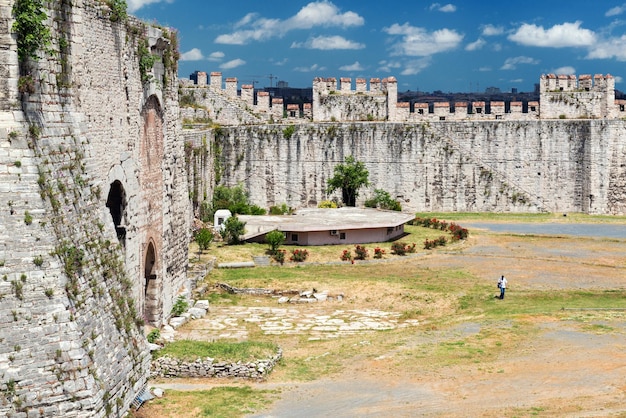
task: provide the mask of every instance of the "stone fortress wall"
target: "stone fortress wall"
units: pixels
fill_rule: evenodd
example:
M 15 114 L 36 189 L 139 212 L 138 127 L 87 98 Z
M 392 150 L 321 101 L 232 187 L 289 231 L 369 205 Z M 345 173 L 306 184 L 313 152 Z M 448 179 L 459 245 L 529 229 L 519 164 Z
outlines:
M 196 157 L 196 171 L 219 172 L 218 183 L 228 185 L 243 184 L 254 203 L 264 207 L 285 203 L 292 207 L 315 206 L 322 200 L 340 197 L 324 193 L 327 179 L 333 175 L 333 168 L 350 155 L 365 163 L 370 173 L 371 187 L 360 194 L 357 204 L 363 204 L 375 188 L 382 188 L 398 199 L 406 211 L 446 211 L 577 212 L 601 214 L 626 214 L 626 128 L 623 102 L 615 99 L 612 76 L 564 76 L 546 75 L 541 77 L 540 102 L 512 103 L 506 107 L 503 102 L 455 104 L 453 113 L 449 103 L 415 104 L 414 109 L 397 102 L 397 84 L 395 78 L 365 80 L 358 79 L 354 90 L 350 79 L 316 78 L 313 83 L 313 101 L 310 113 L 283 108 L 283 119 L 278 118 L 279 112 L 273 111 L 275 125 L 265 121 L 243 128 L 237 119 L 228 121 L 218 130 L 184 130 L 189 144 L 201 142 L 198 137 L 215 138 L 203 161 L 214 166 L 207 170 Z M 236 102 L 247 101 L 246 111 L 255 112 L 252 92 L 245 90 L 238 97 L 234 78 L 224 89 L 220 73 L 212 73 L 210 84 L 212 90 Z M 190 177 L 190 185 L 210 196 L 209 184 Z M 197 95 L 203 88 L 187 84 Z
M 133 18 L 116 20 L 105 2 L 93 0 L 43 2 L 51 34 L 50 52 L 39 51 L 39 60 L 19 60 L 12 11 L 14 1 L 0 1 L 0 142 L 0 400 L 0 416 L 122 417 L 148 378 L 150 358 L 141 323 L 160 324 L 168 317 L 178 292 L 186 288 L 190 215 L 184 153 L 179 115 L 174 37 L 167 29 L 152 28 Z M 151 68 L 139 68 L 141 55 L 151 54 L 156 58 Z
M 396 77 L 372 78 L 368 81 L 364 78 L 357 78 L 353 87 L 351 78 L 343 77 L 339 79 L 318 77 L 313 80 L 313 101 L 302 106 L 295 104 L 283 104 L 282 98 L 270 98 L 268 92 L 258 92 L 256 103 L 253 85 L 242 85 L 239 90 L 237 79 L 231 76 L 223 82 L 222 72 L 212 72 L 208 78 L 206 72 L 195 72 L 193 80 L 181 80 L 184 93 L 194 97 L 200 107 L 183 109 L 182 116 L 190 120 L 204 117 L 225 125 L 254 124 L 285 120 L 295 123 L 322 122 L 379 121 L 416 123 L 426 121 L 520 120 L 557 119 L 618 119 L 626 116 L 626 100 L 615 100 L 614 79 L 611 75 L 542 75 L 540 79 L 540 101 L 520 102 L 491 101 L 417 103 L 399 102 Z

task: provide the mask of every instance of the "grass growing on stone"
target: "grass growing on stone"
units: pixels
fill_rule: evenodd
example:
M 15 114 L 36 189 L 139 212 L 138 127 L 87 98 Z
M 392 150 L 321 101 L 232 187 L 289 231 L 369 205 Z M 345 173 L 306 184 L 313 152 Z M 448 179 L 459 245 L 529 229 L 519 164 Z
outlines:
M 143 407 L 138 411 L 130 413 L 132 418 L 153 418 L 176 417 L 196 418 L 201 417 L 224 418 L 236 418 L 245 416 L 261 410 L 277 398 L 279 392 L 271 390 L 256 390 L 248 386 L 223 386 L 201 391 L 167 391 L 164 398 L 156 399 L 150 402 L 150 408 Z
M 221 362 L 236 362 L 240 361 L 244 362 L 270 358 L 276 354 L 277 350 L 276 344 L 269 342 L 248 341 L 242 342 L 210 342 L 187 340 L 179 340 L 168 344 L 162 349 L 154 352 L 154 357 L 157 358 L 167 356 L 186 361 L 193 361 L 209 357 Z

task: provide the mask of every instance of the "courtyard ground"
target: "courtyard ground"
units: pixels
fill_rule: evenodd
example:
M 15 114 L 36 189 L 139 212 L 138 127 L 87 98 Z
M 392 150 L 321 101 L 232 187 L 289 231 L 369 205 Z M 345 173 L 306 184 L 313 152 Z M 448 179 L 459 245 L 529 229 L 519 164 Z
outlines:
M 346 295 L 345 300 L 316 304 L 280 306 L 272 299 L 247 298 L 236 306 L 214 304 L 206 320 L 193 321 L 180 335 L 211 340 L 233 331 L 235 340 L 271 335 L 285 350 L 285 361 L 263 382 L 224 381 L 216 379 L 155 381 L 150 384 L 170 390 L 193 391 L 223 386 L 249 386 L 257 390 L 276 390 L 279 395 L 273 403 L 247 415 L 251 417 L 411 417 L 415 416 L 460 417 L 472 416 L 493 417 L 553 416 L 568 417 L 626 417 L 626 302 L 623 297 L 626 283 L 626 240 L 575 237 L 498 234 L 478 230 L 461 246 L 428 252 L 381 265 L 381 274 L 418 270 L 422 272 L 459 271 L 463 274 L 446 276 L 450 294 L 457 307 L 423 293 L 397 293 L 392 286 L 387 287 L 367 282 L 355 288 L 320 278 L 317 282 Z M 497 277 L 506 275 L 510 283 L 505 300 L 494 300 L 498 314 L 463 313 L 457 306 L 471 293 L 465 290 L 470 286 L 492 287 L 495 297 Z M 567 305 L 556 306 L 543 302 L 537 311 L 528 308 L 528 295 L 545 298 L 568 292 L 619 295 L 598 306 Z M 175 416 L 149 405 L 141 412 L 152 418 Z M 366 324 L 359 332 L 341 334 L 338 329 L 351 330 L 353 323 Z M 314 371 L 311 381 L 296 372 L 303 367 Z M 362 314 L 373 310 L 379 313 L 370 318 Z M 189 411 L 189 416 L 204 416 L 198 411 Z M 240 309 L 240 318 L 233 314 L 233 309 Z M 326 321 L 316 328 L 315 320 Z M 302 284 L 313 283 L 307 276 Z M 523 302 L 525 314 L 518 313 Z M 375 329 L 386 324 L 387 330 Z M 426 280 L 436 279 L 438 272 Z M 412 304 L 417 308 L 410 316 Z

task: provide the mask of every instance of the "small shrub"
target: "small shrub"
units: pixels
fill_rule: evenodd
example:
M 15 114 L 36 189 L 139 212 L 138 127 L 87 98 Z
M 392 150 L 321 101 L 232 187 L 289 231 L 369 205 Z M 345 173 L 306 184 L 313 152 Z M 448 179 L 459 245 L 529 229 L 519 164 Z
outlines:
M 160 337 L 160 330 L 157 328 L 154 329 L 148 333 L 147 337 L 147 341 L 150 343 L 155 343 Z
M 283 203 L 282 205 L 278 206 L 270 206 L 269 210 L 269 214 L 272 215 L 281 215 L 288 214 L 293 212 L 293 209 L 287 206 L 287 204 Z
M 376 259 L 380 259 L 384 256 L 385 252 L 385 250 L 378 247 L 377 246 L 374 250 L 374 256 L 372 256 Z
M 355 248 L 355 259 L 358 260 L 364 260 L 369 256 L 368 251 L 365 247 L 360 245 L 356 245 Z
M 293 135 L 295 132 L 295 125 L 290 125 L 283 129 L 283 135 L 285 139 L 290 139 Z
M 323 201 L 318 204 L 318 208 L 337 208 L 337 206 L 336 202 L 328 200 L 324 200 L 326 201 Z
M 52 298 L 52 297 L 54 294 L 54 289 L 50 288 L 47 288 L 44 293 L 45 293 L 45 294 L 48 298 Z
M 408 253 L 415 253 L 416 249 L 416 245 L 417 244 L 413 243 L 409 245 L 406 245 L 405 248 L 405 252 Z
M 22 164 L 21 161 L 17 160 L 14 163 L 15 167 L 20 168 Z
M 34 262 L 35 266 L 40 267 L 43 265 L 43 257 L 39 255 L 40 256 L 35 256 L 33 259 L 33 264 Z
M 297 262 L 301 262 L 305 261 L 308 257 L 309 253 L 308 250 L 304 249 L 294 249 L 290 258 L 290 261 Z
M 201 253 L 209 248 L 211 242 L 212 242 L 214 237 L 212 231 L 207 228 L 201 228 L 195 233 L 194 239 L 198 245 L 199 250 Z
M 349 249 L 344 249 L 340 257 L 341 260 L 344 261 L 351 261 L 352 259 L 352 255 Z
M 30 211 L 25 211 L 24 217 L 24 221 L 26 225 L 31 225 L 33 221 L 32 215 L 28 212 Z
M 188 303 L 183 295 L 179 295 L 177 299 L 172 308 L 171 315 L 174 316 L 179 316 L 186 311 L 188 307 Z
M 273 252 L 272 257 L 275 261 L 282 265 L 284 264 L 286 255 L 286 251 L 284 250 L 277 250 Z
M 275 230 L 266 234 L 265 240 L 270 247 L 270 251 L 272 252 L 276 252 L 280 246 L 284 243 L 285 238 L 283 232 L 276 230 Z
M 406 247 L 405 243 L 401 242 L 394 242 L 391 246 L 391 250 L 392 254 L 399 255 L 401 256 L 406 255 Z

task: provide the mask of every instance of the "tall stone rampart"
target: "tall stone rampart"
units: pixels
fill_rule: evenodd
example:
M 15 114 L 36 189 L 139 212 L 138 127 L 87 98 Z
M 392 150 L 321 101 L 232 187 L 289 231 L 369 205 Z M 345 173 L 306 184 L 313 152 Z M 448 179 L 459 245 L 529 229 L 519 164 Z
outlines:
M 124 414 L 147 379 L 150 358 L 143 334 L 143 322 L 159 323 L 168 316 L 178 291 L 185 288 L 190 209 L 188 205 L 183 143 L 180 132 L 174 37 L 169 31 L 152 28 L 133 18 L 117 19 L 103 2 L 88 0 L 47 2 L 45 25 L 51 29 L 50 53 L 39 50 L 39 60 L 18 60 L 16 36 L 13 32 L 12 1 L 0 2 L 0 73 L 5 75 L 0 103 L 0 271 L 0 330 L 0 416 L 99 417 Z M 140 67 L 140 58 L 152 54 L 155 58 L 152 67 Z
M 339 195 L 327 196 L 324 190 L 335 166 L 351 155 L 367 167 L 371 184 L 368 190 L 361 190 L 357 204 L 363 204 L 376 188 L 384 189 L 401 202 L 403 209 L 408 211 L 551 212 L 578 212 L 600 214 L 626 214 L 626 194 L 623 187 L 626 177 L 626 146 L 622 139 L 626 133 L 626 122 L 620 120 L 606 121 L 595 120 L 565 121 L 539 121 L 431 122 L 418 124 L 382 123 L 321 123 L 296 126 L 293 134 L 285 138 L 283 125 L 222 129 L 216 136 L 217 159 L 221 167 L 221 183 L 231 186 L 241 182 L 249 192 L 252 202 L 263 207 L 285 203 L 291 207 L 313 206 L 328 198 L 340 199 Z

